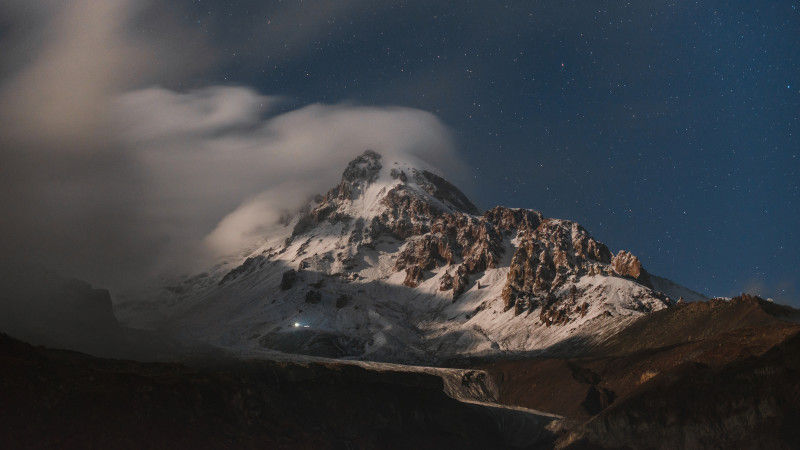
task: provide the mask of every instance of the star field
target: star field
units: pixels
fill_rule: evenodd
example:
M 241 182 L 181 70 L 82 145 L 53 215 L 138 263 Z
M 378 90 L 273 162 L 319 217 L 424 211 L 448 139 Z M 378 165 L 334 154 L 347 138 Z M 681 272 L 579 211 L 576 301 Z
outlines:
M 615 250 L 625 248 L 641 257 L 647 268 L 709 295 L 730 295 L 747 289 L 785 301 L 800 302 L 800 138 L 800 8 L 797 1 L 755 2 L 525 2 L 385 2 L 377 6 L 369 2 L 240 2 L 198 0 L 186 3 L 185 21 L 203 32 L 219 49 L 220 65 L 202 79 L 183 81 L 183 88 L 211 82 L 252 86 L 264 93 L 286 95 L 298 104 L 348 102 L 370 105 L 400 105 L 424 109 L 437 115 L 451 128 L 471 172 L 456 180 L 480 206 L 504 205 L 538 209 L 548 216 L 575 219 Z

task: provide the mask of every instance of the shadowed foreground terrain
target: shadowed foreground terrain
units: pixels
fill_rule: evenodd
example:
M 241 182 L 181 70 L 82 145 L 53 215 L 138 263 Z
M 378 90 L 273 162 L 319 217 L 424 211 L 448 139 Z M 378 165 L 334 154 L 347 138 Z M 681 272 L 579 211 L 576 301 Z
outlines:
M 800 443 L 800 326 L 796 323 L 798 311 L 746 295 L 732 299 L 684 304 L 645 316 L 597 348 L 589 350 L 584 358 L 540 358 L 495 362 L 485 367 L 500 387 L 500 402 L 549 411 L 569 417 L 571 432 L 559 440 L 558 446 L 621 448 L 799 448 Z
M 302 364 L 261 361 L 232 361 L 188 366 L 169 363 L 143 363 L 95 358 L 74 352 L 51 350 L 23 343 L 0 334 L 0 398 L 0 445 L 4 448 L 458 448 L 550 448 L 553 436 L 544 428 L 551 420 L 515 410 L 459 402 L 445 395 L 442 378 L 427 374 L 370 370 L 346 364 Z
M 747 295 L 734 299 L 683 304 L 644 316 L 611 338 L 571 356 L 523 356 L 471 365 L 467 378 L 445 379 L 435 368 L 423 373 L 411 367 L 297 359 L 289 361 L 243 360 L 216 354 L 206 360 L 181 363 L 148 363 L 98 358 L 75 352 L 33 346 L 0 334 L 0 448 L 20 448 L 520 448 L 800 448 L 800 326 L 797 311 Z M 551 417 L 530 410 L 547 411 L 565 418 Z M 450 397 L 446 392 L 467 400 L 467 404 Z M 477 375 L 489 377 L 473 386 Z M 472 399 L 499 403 L 468 403 Z

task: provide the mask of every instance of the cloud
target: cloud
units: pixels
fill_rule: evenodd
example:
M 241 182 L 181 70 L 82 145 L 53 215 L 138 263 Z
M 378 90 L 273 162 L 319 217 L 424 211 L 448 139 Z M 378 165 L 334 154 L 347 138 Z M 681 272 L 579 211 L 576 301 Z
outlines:
M 175 88 L 181 81 L 202 79 L 202 71 L 215 61 L 216 51 L 199 36 L 181 26 L 177 7 L 163 2 L 128 0 L 93 1 L 11 0 L 0 7 L 3 52 L 0 56 L 0 202 L 4 218 L 0 223 L 0 250 L 6 260 L 41 263 L 64 274 L 112 288 L 141 284 L 143 279 L 168 271 L 191 270 L 221 254 L 240 251 L 275 221 L 279 213 L 332 186 L 348 160 L 368 147 L 386 153 L 415 154 L 450 172 L 457 167 L 447 127 L 432 114 L 411 108 L 362 106 L 351 104 L 312 104 L 291 109 L 280 95 L 264 95 L 246 87 L 214 86 L 189 90 Z M 291 26 L 294 8 L 274 14 L 275 22 Z
M 201 238 L 217 254 L 238 252 L 249 245 L 264 228 L 275 223 L 282 212 L 299 206 L 302 201 L 333 186 L 347 162 L 368 147 L 385 154 L 415 155 L 437 166 L 449 161 L 451 168 L 458 168 L 448 129 L 433 114 L 410 108 L 315 104 L 271 115 L 271 110 L 280 104 L 280 98 L 261 95 L 249 89 L 240 87 L 213 87 L 185 93 L 153 88 L 130 92 L 120 97 L 115 114 L 119 129 L 137 162 L 148 176 L 146 213 L 162 222 L 176 224 L 172 239 L 184 238 L 196 244 Z
M 204 40 L 177 24 L 174 12 L 158 3 L 141 0 L 74 0 L 66 2 L 50 0 L 11 0 L 0 5 L 0 22 L 2 26 L 0 61 L 0 201 L 4 218 L 0 223 L 0 251 L 8 261 L 35 261 L 69 274 L 98 280 L 127 279 L 150 260 L 163 235 L 144 243 L 138 230 L 148 225 L 137 208 L 146 177 L 121 138 L 111 128 L 112 102 L 120 93 L 152 80 L 167 81 L 193 73 L 213 61 L 214 51 L 205 47 Z M 142 18 L 147 18 L 148 27 L 140 27 Z
M 239 254 L 263 236 L 282 214 L 333 185 L 347 161 L 368 147 L 387 153 L 417 154 L 432 163 L 457 168 L 447 127 L 431 114 L 417 109 L 318 103 L 294 108 L 281 95 L 265 95 L 245 87 L 224 86 L 184 89 L 179 86 L 203 84 L 204 71 L 216 62 L 218 52 L 197 34 L 180 25 L 182 14 L 174 3 L 143 0 L 10 0 L 0 4 L 0 253 L 4 256 L 0 265 L 0 317 L 15 318 L 4 326 L 27 338 L 49 338 L 41 342 L 68 346 L 85 338 L 94 344 L 116 346 L 85 320 L 103 313 L 92 298 L 89 307 L 76 309 L 76 298 L 62 289 L 63 278 L 75 277 L 112 290 L 112 296 L 155 284 L 153 278 L 205 270 L 224 255 Z M 303 39 L 321 36 L 315 28 L 329 11 L 339 11 L 339 2 L 329 2 L 306 23 L 311 34 L 296 35 L 287 41 L 299 49 Z M 274 20 L 291 30 L 294 14 L 306 13 L 287 6 Z
M 215 255 L 225 255 L 239 252 L 258 242 L 261 237 L 268 235 L 271 229 L 279 225 L 279 220 L 284 212 L 291 209 L 286 205 L 299 205 L 308 199 L 304 180 L 298 180 L 294 182 L 281 183 L 245 201 L 224 217 L 204 239 L 203 244 Z
M 174 139 L 183 140 L 224 131 L 238 127 L 246 128 L 257 124 L 260 114 L 279 102 L 279 98 L 260 95 L 254 91 L 246 88 L 217 86 L 197 90 L 189 94 L 184 94 L 161 88 L 150 88 L 124 93 L 115 99 L 115 109 L 123 114 L 120 125 L 124 135 L 129 140 L 167 140 Z
M 343 36 L 351 35 L 359 24 L 373 22 L 377 15 L 386 13 L 398 6 L 392 2 L 377 2 L 365 0 L 312 0 L 314 1 L 269 2 L 257 1 L 233 6 L 219 2 L 211 2 L 203 6 L 203 14 L 200 18 L 201 22 L 210 29 L 223 47 L 237 50 L 237 55 L 245 54 L 249 56 L 244 62 L 234 56 L 230 61 L 239 67 L 244 63 L 261 70 L 263 64 L 285 63 L 308 55 L 318 44 L 328 41 L 335 41 Z
M 148 1 L 121 0 L 53 2 L 44 0 L 31 0 L 25 9 L 15 0 L 8 6 L 7 14 L 25 24 L 18 26 L 28 31 L 8 43 L 13 45 L 10 73 L 0 89 L 0 125 L 3 137 L 15 143 L 57 145 L 63 150 L 82 151 L 99 145 L 107 114 L 108 99 L 122 90 L 147 80 L 169 73 L 185 74 L 211 61 L 201 55 L 212 54 L 195 35 L 187 40 L 188 31 L 173 23 L 165 23 L 149 32 L 134 33 L 132 29 L 136 19 L 153 9 Z M 194 43 L 177 48 L 161 43 L 175 40 Z M 169 34 L 170 40 L 160 39 Z

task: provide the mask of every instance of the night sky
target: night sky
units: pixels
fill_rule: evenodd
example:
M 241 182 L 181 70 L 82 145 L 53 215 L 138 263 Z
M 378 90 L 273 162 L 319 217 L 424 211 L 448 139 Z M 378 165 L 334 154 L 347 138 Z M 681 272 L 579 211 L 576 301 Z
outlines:
M 800 295 L 800 4 L 795 1 L 757 2 L 600 2 L 387 2 L 379 9 L 368 3 L 324 7 L 307 2 L 292 15 L 281 14 L 284 3 L 196 1 L 186 19 L 216 41 L 225 60 L 208 79 L 193 81 L 250 85 L 263 92 L 292 96 L 298 103 L 350 101 L 370 105 L 406 105 L 436 113 L 457 136 L 458 150 L 471 168 L 471 180 L 459 180 L 470 197 L 483 208 L 498 204 L 538 209 L 548 216 L 577 220 L 614 249 L 627 248 L 640 257 L 648 269 L 708 294 L 728 295 L 747 290 L 798 304 Z
M 265 96 L 281 96 L 286 110 L 312 104 L 410 107 L 438 116 L 454 136 L 457 152 L 468 168 L 452 179 L 482 208 L 500 205 L 537 209 L 547 216 L 575 220 L 614 250 L 627 249 L 639 256 L 648 270 L 709 295 L 733 295 L 745 290 L 800 306 L 800 26 L 800 1 L 702 2 L 495 1 L 465 2 L 331 0 L 296 2 L 181 0 L 134 9 L 136 20 L 105 27 L 106 16 L 134 14 L 112 10 L 91 19 L 101 38 L 118 29 L 150 53 L 148 62 L 159 70 L 137 72 L 124 65 L 138 56 L 119 44 L 111 62 L 85 63 L 67 55 L 53 67 L 36 63 L 30 71 L 30 91 L 38 94 L 40 80 L 60 81 L 61 63 L 80 74 L 86 64 L 105 84 L 87 78 L 74 83 L 87 92 L 99 84 L 112 86 L 97 98 L 155 85 L 181 93 L 218 85 L 247 87 Z M 10 42 L 0 60 L 0 79 L 6 92 L 28 92 L 9 81 L 17 71 L 25 75 L 31 54 L 54 27 L 43 18 L 56 9 L 51 2 L 12 0 L 0 10 L 0 40 Z M 74 40 L 62 45 L 55 39 L 52 52 L 83 57 L 87 47 L 101 60 L 112 53 L 91 47 L 104 39 L 86 39 L 79 21 L 97 9 L 91 2 L 75 0 L 77 7 L 62 23 L 72 24 Z M 92 200 L 88 210 L 142 230 L 151 222 L 134 223 L 121 212 L 109 212 Z M 74 76 L 42 94 L 81 92 L 70 84 Z M 28 211 L 29 218 L 12 226 L 14 232 L 42 221 L 36 211 Z M 70 192 L 102 192 L 93 179 Z M 64 155 L 71 167 L 88 167 L 83 159 Z M 7 184 L 21 192 L 10 176 L 24 171 L 8 168 Z M 20 194 L 10 189 L 8 199 L 28 204 Z M 112 78 L 103 72 L 105 65 L 119 65 Z M 122 184 L 117 172 L 102 183 Z M 144 1 L 114 0 L 113 4 L 126 6 Z M 31 168 L 43 165 L 17 156 Z M 91 156 L 99 168 L 112 166 Z M 21 241 L 4 229 L 9 241 Z

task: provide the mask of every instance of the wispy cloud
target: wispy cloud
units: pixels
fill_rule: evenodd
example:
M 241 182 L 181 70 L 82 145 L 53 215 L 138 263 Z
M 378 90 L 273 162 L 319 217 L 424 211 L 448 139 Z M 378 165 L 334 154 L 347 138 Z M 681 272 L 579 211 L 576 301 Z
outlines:
M 109 287 L 142 283 L 140 278 L 164 271 L 190 268 L 190 263 L 243 248 L 276 218 L 276 213 L 332 186 L 348 159 L 368 147 L 387 153 L 419 154 L 435 165 L 455 159 L 447 127 L 435 116 L 421 110 L 393 107 L 369 107 L 350 104 L 312 104 L 288 110 L 280 95 L 264 95 L 246 87 L 212 86 L 186 91 L 153 86 L 175 85 L 170 80 L 185 78 L 212 63 L 216 51 L 170 18 L 168 8 L 157 3 L 129 0 L 53 2 L 12 0 L 0 9 L 4 23 L 11 24 L 2 41 L 10 49 L 0 57 L 0 200 L 5 218 L 0 224 L 0 249 L 6 258 L 32 260 Z M 287 8 L 274 14 L 275 25 L 294 27 L 297 14 L 303 15 L 304 32 L 291 39 L 315 39 L 314 21 L 325 21 L 328 13 L 348 6 L 330 2 L 324 11 L 308 15 L 306 9 Z M 142 17 L 158 18 L 143 26 Z
M 169 34 L 173 40 L 191 43 L 178 48 L 168 44 L 166 39 L 159 39 L 159 31 L 136 32 L 133 25 L 137 17 L 150 9 L 150 2 L 129 0 L 51 2 L 43 0 L 33 0 L 23 9 L 17 1 L 12 1 L 7 13 L 21 22 L 17 27 L 24 29 L 9 44 L 15 44 L 6 63 L 9 72 L 0 89 L 0 129 L 5 139 L 24 144 L 58 145 L 64 151 L 84 151 L 98 144 L 100 135 L 106 128 L 108 100 L 122 90 L 151 79 L 159 79 L 179 73 L 185 76 L 209 63 L 213 51 L 203 45 L 201 39 L 175 23 L 163 24 L 163 34 Z
M 218 254 L 242 250 L 264 226 L 272 224 L 283 210 L 298 206 L 301 201 L 332 186 L 348 160 L 368 148 L 387 154 L 414 154 L 435 164 L 447 160 L 456 161 L 447 128 L 432 114 L 410 108 L 315 104 L 269 116 L 270 107 L 279 102 L 278 98 L 260 95 L 246 88 L 216 87 L 185 93 L 177 93 L 161 89 L 147 89 L 124 94 L 117 104 L 117 122 L 133 156 L 148 175 L 148 214 L 179 227 L 172 233 L 195 241 L 200 235 L 187 236 L 187 230 L 212 231 L 205 240 Z

